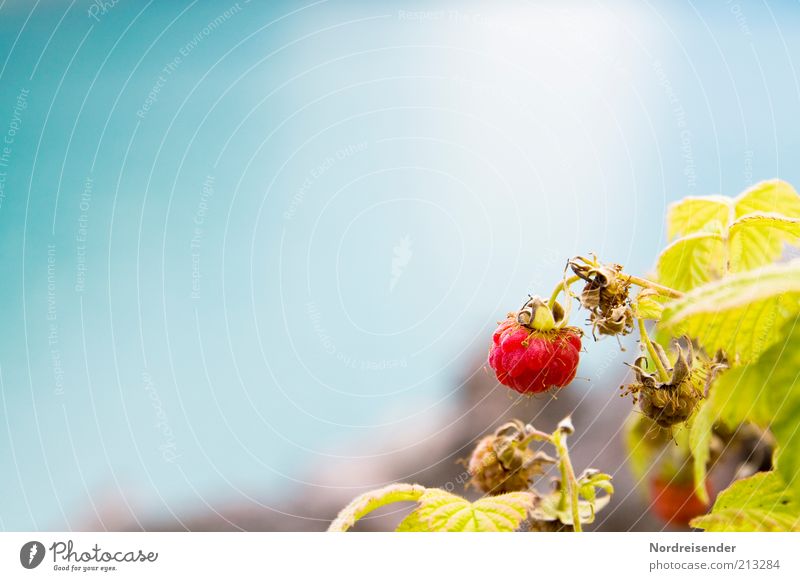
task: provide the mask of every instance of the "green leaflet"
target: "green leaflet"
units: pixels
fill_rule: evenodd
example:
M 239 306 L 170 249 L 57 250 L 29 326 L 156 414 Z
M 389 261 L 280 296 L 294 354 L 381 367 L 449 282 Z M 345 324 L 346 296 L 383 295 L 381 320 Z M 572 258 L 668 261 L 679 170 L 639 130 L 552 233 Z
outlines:
M 627 454 L 627 460 L 636 481 L 642 481 L 646 475 L 655 458 L 662 447 L 661 443 L 656 441 L 652 435 L 652 421 L 637 410 L 633 410 L 626 421 L 624 429 L 624 438 Z
M 578 517 L 581 523 L 588 524 L 593 522 L 597 511 L 602 510 L 610 501 L 614 490 L 610 475 L 594 471 L 585 471 L 578 479 Z M 559 521 L 565 525 L 573 525 L 572 504 L 570 495 L 565 496 L 562 503 L 562 496 L 559 491 L 554 491 L 540 499 L 531 514 L 534 519 L 545 521 Z M 606 493 L 601 496 L 596 495 L 598 490 Z
M 728 272 L 741 272 L 755 269 L 779 259 L 783 251 L 784 243 L 797 244 L 800 239 L 800 219 L 790 218 L 778 213 L 754 213 L 738 219 L 720 232 L 698 232 L 677 239 L 663 250 L 659 257 L 657 265 L 658 279 L 662 284 L 681 291 L 687 291 L 722 277 Z
M 669 209 L 667 221 L 668 237 L 672 239 L 679 235 L 659 256 L 657 267 L 659 282 L 678 290 L 687 291 L 722 277 L 729 272 L 735 273 L 754 269 L 773 262 L 780 258 L 785 243 L 796 245 L 800 242 L 800 196 L 789 184 L 780 180 L 772 180 L 758 184 L 734 199 L 721 196 L 689 197 L 674 204 Z
M 706 407 L 713 417 L 733 428 L 746 421 L 751 422 L 763 428 L 767 428 L 771 419 L 770 402 L 772 395 L 768 385 L 771 381 L 771 377 L 758 378 L 753 375 L 761 367 L 759 360 L 750 365 L 732 369 L 722 374 L 712 387 L 711 394 Z M 769 369 L 767 373 L 771 376 Z
M 565 506 L 560 509 L 560 494 L 557 492 L 553 492 L 542 498 L 532 515 L 536 520 L 551 521 L 559 521 L 563 524 L 568 525 L 572 525 L 571 499 L 567 497 Z M 582 499 L 578 501 L 580 523 L 588 524 L 594 521 L 596 512 L 605 507 L 610 502 L 611 496 L 604 495 L 591 502 Z
M 710 513 L 692 520 L 691 526 L 713 532 L 800 531 L 800 503 L 796 494 L 787 488 L 779 475 L 774 472 L 758 473 L 748 478 L 734 482 L 730 487 L 719 495 Z
M 710 444 L 712 437 L 712 429 L 715 422 L 715 410 L 707 401 L 701 403 L 700 407 L 693 420 L 689 429 L 689 445 L 693 460 L 693 472 L 696 496 L 706 505 L 710 501 L 705 483 L 707 472 L 707 466 L 710 456 Z
M 514 492 L 496 496 L 484 497 L 473 503 L 463 498 L 440 489 L 427 489 L 419 500 L 420 506 L 403 520 L 395 531 L 400 532 L 511 532 L 517 529 L 533 508 L 537 496 L 530 492 Z
M 666 306 L 661 323 L 665 329 L 676 335 L 686 334 L 696 339 L 707 352 L 712 354 L 723 348 L 732 364 L 746 363 L 755 359 L 759 354 L 782 338 L 781 327 L 786 321 L 795 319 L 800 311 L 800 259 L 789 263 L 770 265 L 754 270 L 730 276 L 697 288 Z
M 784 242 L 796 245 L 800 236 L 800 220 L 775 213 L 755 213 L 738 219 L 730 227 L 728 236 L 729 240 L 729 250 L 728 254 L 729 268 L 730 272 L 739 272 L 754 269 L 777 260 L 782 255 Z
M 403 484 L 393 484 L 383 488 L 365 493 L 357 497 L 353 501 L 340 511 L 337 517 L 328 528 L 328 532 L 344 532 L 353 526 L 355 522 L 370 512 L 382 506 L 396 502 L 409 501 L 415 501 L 421 498 L 426 491 L 425 487 L 419 485 Z
M 709 403 L 718 418 L 732 427 L 746 421 L 772 431 L 778 447 L 775 456 L 777 468 L 786 484 L 800 493 L 800 431 L 797 427 L 797 421 L 800 416 L 800 321 L 795 319 L 787 323 L 782 330 L 783 339 L 766 351 L 752 364 L 727 371 L 716 380 Z
M 712 232 L 722 233 L 729 223 L 732 209 L 732 200 L 725 196 L 716 195 L 703 197 L 687 197 L 671 205 L 668 210 L 667 221 L 668 238 L 672 239 L 679 235 L 687 235 L 699 232 Z
M 663 250 L 659 257 L 657 265 L 658 279 L 662 284 L 680 291 L 687 291 L 721 277 L 725 271 L 725 242 L 720 234 L 698 232 L 678 239 Z
M 329 528 L 328 532 L 344 532 L 353 526 L 355 522 L 377 508 L 394 502 L 417 501 L 420 505 L 402 521 L 396 530 L 400 532 L 508 532 L 516 530 L 532 510 L 537 496 L 530 492 L 515 492 L 481 499 L 472 504 L 463 498 L 440 489 L 427 489 L 419 485 L 394 484 L 389 486 L 360 495 L 341 511 Z
M 800 197 L 793 187 L 785 181 L 775 179 L 758 183 L 738 196 L 734 201 L 736 219 L 755 212 L 776 212 L 788 217 L 800 218 Z
M 634 303 L 635 316 L 639 318 L 646 319 L 660 320 L 664 309 L 664 305 L 669 299 L 649 289 L 644 289 L 638 294 Z

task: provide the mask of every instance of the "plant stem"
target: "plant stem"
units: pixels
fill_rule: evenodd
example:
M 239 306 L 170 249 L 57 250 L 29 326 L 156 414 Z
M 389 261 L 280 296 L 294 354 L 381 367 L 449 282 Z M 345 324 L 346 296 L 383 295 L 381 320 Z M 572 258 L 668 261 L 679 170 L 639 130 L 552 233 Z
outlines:
M 576 274 L 559 282 L 555 288 L 549 299 L 548 304 L 549 308 L 552 309 L 556 302 L 558 295 L 564 290 L 565 290 L 572 284 L 581 279 Z
M 652 359 L 657 370 L 660 380 L 665 383 L 669 381 L 670 378 L 663 364 L 650 339 L 645 326 L 644 319 L 638 318 L 638 326 L 642 342 L 644 343 L 651 359 Z
M 559 458 L 559 467 L 561 475 L 561 502 L 561 509 L 566 501 L 566 497 L 567 491 L 570 495 L 570 501 L 574 532 L 582 532 L 582 526 L 580 521 L 579 506 L 579 494 L 577 480 L 570 459 L 566 442 L 566 435 L 563 431 L 559 430 L 554 433 L 553 439 Z
M 664 296 L 672 298 L 683 298 L 684 293 L 643 278 L 628 274 L 623 274 L 627 279 L 628 281 L 641 287 L 651 289 Z
M 627 281 L 638 286 L 656 291 L 659 294 L 671 298 L 682 298 L 684 293 L 649 280 L 644 278 L 622 272 L 619 272 L 618 276 L 625 277 Z M 577 261 L 583 262 L 590 270 L 602 266 L 597 260 L 595 255 L 591 260 L 581 256 L 576 257 L 568 262 L 575 270 Z M 557 287 L 556 291 L 553 296 L 556 296 L 561 287 Z M 575 279 L 571 279 L 573 283 Z
M 526 447 L 535 440 L 547 442 L 551 444 L 555 445 L 553 438 L 550 434 L 533 429 L 528 431 L 526 436 L 519 444 L 520 448 Z

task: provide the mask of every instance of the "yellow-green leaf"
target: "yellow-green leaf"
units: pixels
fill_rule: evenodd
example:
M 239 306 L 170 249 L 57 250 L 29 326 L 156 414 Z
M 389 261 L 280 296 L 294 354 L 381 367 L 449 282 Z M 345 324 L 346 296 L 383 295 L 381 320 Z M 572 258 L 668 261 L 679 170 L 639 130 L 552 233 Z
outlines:
M 795 372 L 794 381 L 791 385 L 794 391 L 793 395 L 780 402 L 776 400 L 775 405 L 779 406 L 780 410 L 770 427 L 775 439 L 778 444 L 778 448 L 774 456 L 775 469 L 780 472 L 784 479 L 800 498 L 800 430 L 798 426 L 798 418 L 800 418 L 800 398 L 797 393 L 800 383 L 797 372 Z M 772 398 L 780 401 L 780 396 Z
M 558 521 L 566 525 L 573 525 L 573 519 L 571 509 L 572 505 L 570 495 L 566 497 L 564 506 L 560 506 L 561 500 L 561 495 L 557 490 L 543 497 L 536 506 L 532 513 L 534 519 L 546 521 Z M 611 496 L 608 494 L 597 497 L 592 501 L 581 499 L 578 502 L 578 510 L 580 522 L 586 524 L 592 523 L 595 518 L 596 512 L 604 508 L 610 502 Z
M 735 482 L 726 490 L 719 495 L 710 513 L 692 520 L 691 526 L 713 532 L 773 532 L 800 531 L 800 504 L 796 495 L 786 487 L 779 475 L 774 472 L 758 473 L 748 478 Z
M 401 522 L 396 531 L 401 532 L 511 532 L 517 529 L 533 508 L 537 496 L 530 492 L 514 492 L 496 496 L 485 497 L 473 503 L 463 498 L 440 489 L 428 489 L 419 500 L 420 506 Z
M 762 352 L 781 338 L 781 327 L 788 320 L 795 318 L 800 312 L 800 259 L 788 263 L 769 265 L 758 269 L 729 276 L 694 289 L 681 298 L 669 303 L 664 311 L 661 325 L 675 335 L 685 334 L 695 338 L 706 351 L 713 354 L 719 349 L 723 349 L 732 363 L 745 363 L 753 360 Z
M 670 432 L 659 427 L 654 421 L 642 414 L 639 410 L 635 409 L 630 414 L 624 425 L 624 439 L 626 448 L 628 465 L 637 481 L 642 481 L 666 446 L 673 444 Z
M 667 221 L 668 239 L 681 235 L 687 235 L 699 232 L 712 232 L 721 233 L 725 231 L 731 219 L 732 209 L 732 200 L 724 196 L 715 195 L 704 197 L 687 197 L 671 205 L 668 210 Z
M 664 306 L 670 299 L 650 289 L 643 289 L 637 296 L 634 304 L 635 316 L 639 318 L 646 319 L 660 320 L 663 312 Z
M 356 497 L 353 501 L 340 511 L 337 517 L 328 528 L 328 532 L 345 532 L 355 524 L 358 520 L 379 507 L 396 502 L 411 501 L 416 501 L 424 495 L 426 491 L 424 486 L 400 483 L 390 485 L 383 488 L 367 492 Z
M 725 242 L 720 234 L 700 232 L 688 235 L 678 239 L 664 249 L 658 258 L 657 269 L 659 282 L 669 287 L 682 291 L 687 291 L 721 277 L 725 271 L 724 257 L 725 253 Z
M 759 377 L 755 374 L 761 370 L 760 359 L 752 364 L 735 368 L 725 372 L 717 379 L 712 387 L 711 392 L 706 409 L 713 413 L 716 420 L 724 423 L 732 429 L 744 422 L 750 422 L 766 429 L 771 419 L 770 402 L 771 398 L 768 383 L 771 373 L 767 369 L 767 376 Z
M 702 403 L 691 424 L 689 431 L 689 445 L 693 459 L 693 471 L 696 496 L 706 505 L 710 502 L 705 482 L 707 474 L 707 466 L 710 456 L 710 445 L 712 437 L 712 429 L 715 422 L 715 411 L 706 401 Z
M 800 197 L 793 187 L 785 181 L 776 179 L 761 182 L 750 188 L 737 197 L 734 203 L 735 207 L 735 214 L 737 218 L 756 212 L 773 212 L 794 218 L 800 218 Z
M 738 272 L 753 269 L 773 262 L 779 258 L 783 252 L 784 242 L 795 245 L 800 241 L 800 219 L 792 218 L 776 213 L 754 213 L 738 219 L 731 226 L 729 232 L 729 266 L 731 272 Z
M 773 432 L 777 446 L 775 457 L 777 468 L 786 484 L 800 493 L 800 430 L 797 423 L 800 418 L 800 321 L 796 319 L 788 322 L 782 330 L 782 339 L 767 350 L 752 364 L 730 370 L 722 374 L 714 383 L 709 403 L 704 407 L 713 407 L 717 418 L 733 428 L 744 422 L 750 422 Z

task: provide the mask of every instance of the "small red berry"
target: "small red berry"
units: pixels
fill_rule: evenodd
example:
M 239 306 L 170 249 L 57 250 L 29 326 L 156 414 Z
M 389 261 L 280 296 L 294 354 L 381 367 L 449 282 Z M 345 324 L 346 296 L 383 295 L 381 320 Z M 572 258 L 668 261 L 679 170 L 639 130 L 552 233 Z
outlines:
M 673 525 L 687 526 L 692 519 L 707 512 L 708 506 L 699 499 L 695 493 L 695 488 L 692 482 L 682 483 L 663 479 L 655 476 L 650 482 L 651 511 L 662 520 Z M 706 487 L 710 496 L 711 488 L 707 481 Z
M 576 374 L 581 346 L 581 332 L 573 327 L 558 328 L 552 325 L 553 317 L 549 317 L 550 324 L 544 329 L 535 329 L 535 320 L 541 319 L 534 309 L 548 309 L 539 299 L 531 299 L 539 302 L 533 306 L 533 312 L 528 308 L 528 316 L 522 317 L 526 312 L 525 308 L 517 313 L 510 313 L 507 319 L 500 323 L 493 336 L 493 340 L 489 353 L 489 364 L 495 372 L 498 380 L 503 384 L 522 394 L 540 393 L 552 387 L 564 387 L 572 381 Z M 522 321 L 531 321 L 524 325 Z

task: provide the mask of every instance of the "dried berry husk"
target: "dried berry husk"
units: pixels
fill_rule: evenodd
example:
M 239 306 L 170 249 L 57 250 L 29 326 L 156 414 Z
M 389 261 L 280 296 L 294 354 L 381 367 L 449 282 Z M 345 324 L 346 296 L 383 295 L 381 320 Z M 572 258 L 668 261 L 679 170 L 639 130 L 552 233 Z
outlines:
M 587 282 L 579 297 L 580 304 L 590 312 L 589 320 L 592 325 L 593 331 L 603 335 L 626 335 L 632 331 L 634 319 L 629 299 L 629 290 L 631 283 L 622 273 L 623 267 L 617 264 L 593 265 L 576 259 L 569 262 L 574 273 Z
M 482 492 L 494 495 L 509 492 L 528 490 L 535 476 L 542 473 L 547 465 L 553 464 L 556 460 L 541 452 L 535 452 L 530 449 L 525 425 L 517 419 L 502 426 L 493 434 L 482 438 L 477 445 L 468 462 L 468 471 L 471 476 L 470 484 Z
M 670 379 L 666 382 L 659 381 L 658 375 L 645 371 L 646 358 L 640 357 L 633 366 L 636 381 L 631 385 L 625 386 L 626 392 L 634 394 L 634 402 L 638 402 L 642 413 L 662 427 L 667 428 L 684 422 L 689 419 L 700 401 L 704 396 L 707 384 L 712 374 L 713 365 L 711 361 L 695 358 L 691 343 L 688 341 L 688 348 L 686 352 L 677 344 L 678 355 L 674 365 L 670 371 Z M 669 362 L 661 349 L 657 352 L 662 362 Z
M 602 335 L 608 335 L 612 336 L 619 335 L 625 335 L 631 332 L 634 320 L 631 308 L 627 305 L 623 305 L 611 309 L 606 313 L 592 311 L 590 314 L 590 322 L 594 331 L 598 332 Z
M 688 382 L 676 386 L 668 385 L 660 388 L 643 391 L 639 401 L 640 407 L 644 415 L 652 419 L 662 427 L 669 427 L 686 421 L 690 417 L 701 397 Z

